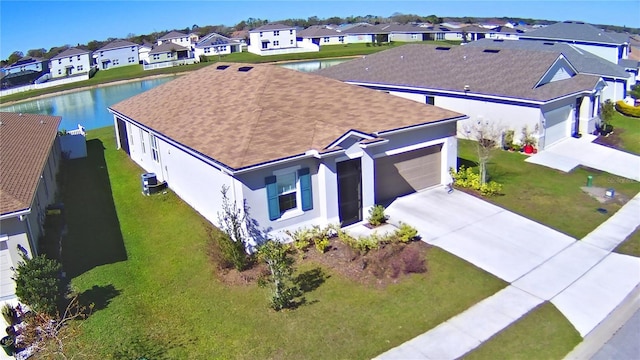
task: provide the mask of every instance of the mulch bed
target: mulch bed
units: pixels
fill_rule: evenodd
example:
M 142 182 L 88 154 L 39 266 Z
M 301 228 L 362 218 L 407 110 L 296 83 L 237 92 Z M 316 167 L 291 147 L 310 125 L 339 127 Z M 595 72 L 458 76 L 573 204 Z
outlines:
M 620 134 L 624 132 L 624 129 L 615 128 L 614 132 L 610 133 L 606 136 L 599 135 L 593 142 L 594 143 L 620 150 L 624 150 L 623 145 L 622 139 L 620 138 Z
M 329 248 L 325 253 L 321 253 L 312 246 L 302 253 L 296 252 L 294 248 L 292 256 L 296 262 L 295 267 L 299 267 L 304 264 L 310 263 L 318 265 L 333 274 L 337 274 L 361 284 L 383 288 L 390 284 L 395 284 L 413 273 L 423 273 L 427 271 L 426 256 L 428 251 L 431 246 L 421 241 L 414 241 L 406 244 L 402 243 L 385 244 L 379 249 L 362 254 L 341 242 L 338 238 L 331 238 Z M 260 278 L 269 274 L 267 267 L 264 263 L 254 263 L 252 267 L 244 271 L 240 272 L 234 269 L 216 269 L 215 274 L 222 283 L 232 286 L 250 285 L 257 283 Z

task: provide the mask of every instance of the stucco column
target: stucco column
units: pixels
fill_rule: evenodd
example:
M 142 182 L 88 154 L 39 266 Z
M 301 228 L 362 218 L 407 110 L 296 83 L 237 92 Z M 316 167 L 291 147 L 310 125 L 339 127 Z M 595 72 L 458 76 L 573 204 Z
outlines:
M 320 162 L 318 170 L 318 198 L 321 218 L 328 223 L 335 223 L 339 222 L 338 191 L 337 182 L 338 182 L 335 162 L 335 158 L 329 158 Z
M 457 136 L 451 136 L 446 138 L 442 148 L 441 171 L 441 183 L 446 185 L 449 181 L 449 170 L 452 168 L 457 170 Z
M 363 218 L 366 217 L 369 209 L 375 205 L 375 184 L 374 180 L 375 176 L 374 162 L 373 158 L 365 148 L 361 159 L 362 185 L 362 198 Z
M 116 143 L 116 149 L 121 149 L 121 141 L 119 136 L 120 136 L 118 129 L 118 121 L 116 116 L 114 114 L 114 127 Z

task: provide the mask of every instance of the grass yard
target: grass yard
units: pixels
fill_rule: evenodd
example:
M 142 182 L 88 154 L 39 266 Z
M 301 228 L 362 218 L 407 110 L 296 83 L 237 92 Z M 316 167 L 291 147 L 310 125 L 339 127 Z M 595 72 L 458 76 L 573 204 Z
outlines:
M 571 173 L 567 173 L 541 166 L 524 162 L 526 155 L 496 149 L 494 156 L 487 167 L 490 179 L 503 184 L 503 195 L 486 199 L 491 202 L 546 225 L 578 239 L 582 238 L 615 213 L 622 206 L 616 203 L 602 204 L 582 191 L 580 187 L 585 186 L 588 174 L 593 176 L 593 186 L 606 187 L 614 187 L 617 192 L 631 198 L 640 192 L 640 183 L 592 169 L 580 168 L 574 169 Z M 467 140 L 458 140 L 458 165 L 475 166 L 476 159 L 474 142 Z M 602 207 L 608 210 L 608 214 L 601 214 L 595 210 Z
M 560 359 L 565 357 L 582 339 L 577 331 L 554 305 L 546 301 L 519 320 L 484 343 L 478 348 L 464 357 L 465 360 L 522 359 Z
M 84 358 L 132 358 L 206 359 L 223 358 L 253 359 L 257 358 L 354 359 L 371 358 L 428 330 L 505 287 L 503 281 L 437 248 L 430 248 L 427 259 L 428 273 L 410 276 L 400 284 L 391 285 L 383 290 L 367 287 L 326 271 L 329 277 L 316 289 L 306 294 L 307 304 L 295 310 L 276 313 L 268 306 L 268 290 L 254 285 L 231 287 L 217 281 L 207 254 L 206 228 L 201 217 L 171 192 L 148 197 L 141 196 L 140 175 L 143 171 L 122 152 L 116 151 L 112 127 L 89 131 L 88 144 L 89 158 L 68 162 L 64 178 L 64 199 L 69 233 L 64 242 L 64 265 L 75 289 L 82 294 L 82 299 L 96 303 L 95 312 L 83 323 L 81 335 L 69 345 Z
M 640 257 L 640 226 L 623 242 L 613 251 L 617 252 L 617 253 Z
M 640 154 L 640 118 L 628 117 L 617 112 L 615 112 L 613 119 L 611 123 L 614 127 L 614 133 L 618 133 L 622 143 L 621 145 L 622 149 L 635 154 Z

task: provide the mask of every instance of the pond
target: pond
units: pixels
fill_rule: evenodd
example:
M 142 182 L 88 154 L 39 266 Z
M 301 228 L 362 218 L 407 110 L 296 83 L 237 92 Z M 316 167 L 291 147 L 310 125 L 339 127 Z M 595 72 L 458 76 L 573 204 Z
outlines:
M 59 129 L 70 130 L 76 129 L 79 124 L 89 130 L 113 125 L 113 115 L 108 112 L 107 108 L 123 100 L 165 83 L 175 78 L 175 76 L 161 78 L 142 80 L 128 83 L 101 87 L 33 100 L 3 107 L 0 107 L 0 111 L 53 115 L 63 117 Z
M 113 115 L 108 112 L 107 108 L 123 100 L 165 83 L 175 78 L 175 76 L 161 78 L 142 80 L 122 84 L 106 86 L 90 89 L 18 103 L 0 108 L 0 111 L 23 113 L 31 113 L 61 116 L 62 120 L 60 130 L 72 130 L 77 128 L 78 124 L 84 126 L 86 130 L 94 129 L 113 125 Z M 352 59 L 326 59 L 324 60 L 317 60 L 293 62 L 278 65 L 303 72 L 308 72 L 335 65 Z

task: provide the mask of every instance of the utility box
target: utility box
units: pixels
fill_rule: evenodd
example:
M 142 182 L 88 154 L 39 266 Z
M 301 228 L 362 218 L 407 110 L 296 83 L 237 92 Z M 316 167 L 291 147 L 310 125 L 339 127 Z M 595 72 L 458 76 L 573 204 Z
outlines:
M 155 173 L 145 173 L 141 175 L 142 189 L 142 191 L 144 195 L 150 195 L 150 188 L 155 187 L 157 184 L 157 177 Z

